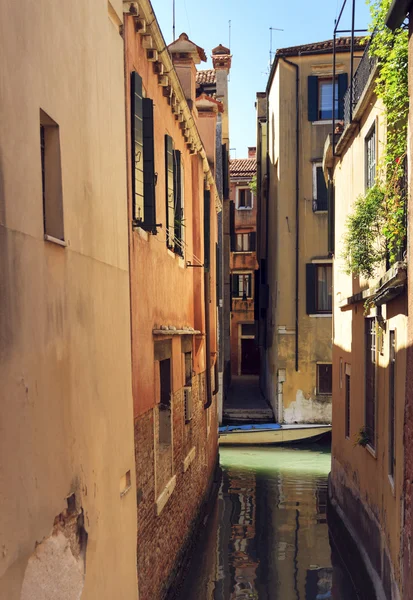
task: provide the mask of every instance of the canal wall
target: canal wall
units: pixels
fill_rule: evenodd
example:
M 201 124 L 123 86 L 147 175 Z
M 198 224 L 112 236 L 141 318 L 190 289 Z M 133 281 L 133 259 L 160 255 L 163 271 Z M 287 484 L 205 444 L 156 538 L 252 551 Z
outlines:
M 362 600 L 402 600 L 387 545 L 385 533 L 371 509 L 362 499 L 356 487 L 351 485 L 343 468 L 333 456 L 332 474 L 329 478 L 328 509 L 328 522 L 333 543 L 336 547 L 346 567 L 355 579 L 355 586 L 360 589 Z

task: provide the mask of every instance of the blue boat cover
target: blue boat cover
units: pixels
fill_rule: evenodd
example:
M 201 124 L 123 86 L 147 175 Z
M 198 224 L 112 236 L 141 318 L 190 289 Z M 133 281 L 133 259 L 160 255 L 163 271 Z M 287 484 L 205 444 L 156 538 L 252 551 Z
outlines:
M 264 423 L 260 424 L 255 424 L 235 425 L 223 426 L 219 427 L 219 433 L 224 433 L 234 431 L 241 431 L 264 430 L 276 430 L 281 429 L 281 425 L 277 423 Z

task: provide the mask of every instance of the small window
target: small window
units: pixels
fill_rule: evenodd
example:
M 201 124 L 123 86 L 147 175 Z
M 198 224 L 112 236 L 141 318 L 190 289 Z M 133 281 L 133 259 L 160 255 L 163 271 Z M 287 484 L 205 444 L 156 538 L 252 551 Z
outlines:
M 185 386 L 191 386 L 192 384 L 192 352 L 185 352 L 184 354 L 185 368 Z
M 159 362 L 160 376 L 160 392 L 159 415 L 159 443 L 166 445 L 170 445 L 172 440 L 171 419 L 171 360 L 168 358 Z
M 248 274 L 240 274 L 232 275 L 232 298 L 241 298 L 245 300 L 252 297 L 252 273 Z
M 317 364 L 317 391 L 319 395 L 332 395 L 332 364 Z
M 321 163 L 315 163 L 313 166 L 313 212 L 328 211 L 328 197 L 327 188 L 322 167 Z
M 255 336 L 255 324 L 253 323 L 249 324 L 242 324 L 241 327 L 241 335 L 244 336 Z
M 366 434 L 369 440 L 369 444 L 374 450 L 375 446 L 376 426 L 376 377 L 377 355 L 376 318 L 367 318 L 365 321 L 365 426 Z
M 318 78 L 318 120 L 331 120 L 333 117 L 333 78 Z M 335 85 L 335 91 L 336 105 L 338 101 L 338 83 L 336 80 Z M 335 118 L 339 117 L 338 116 L 338 111 L 336 106 L 335 114 Z
M 255 244 L 256 236 L 255 232 L 250 232 L 246 233 L 236 233 L 236 247 L 235 252 L 246 252 L 255 251 Z
M 251 209 L 252 207 L 253 199 L 252 192 L 250 188 L 238 188 L 237 191 L 238 202 L 237 205 L 237 209 Z
M 365 156 L 366 178 L 366 189 L 370 188 L 375 184 L 376 174 L 376 136 L 375 123 L 370 131 L 365 140 Z
M 40 143 L 41 165 L 42 187 L 43 211 L 44 233 L 45 237 L 51 241 L 55 240 L 64 241 L 63 212 L 62 180 L 61 165 L 60 140 L 59 127 L 57 123 L 40 109 Z
M 311 263 L 306 265 L 306 283 L 307 287 L 306 291 L 307 299 L 307 314 L 332 314 L 332 267 L 331 263 L 319 264 L 315 264 Z

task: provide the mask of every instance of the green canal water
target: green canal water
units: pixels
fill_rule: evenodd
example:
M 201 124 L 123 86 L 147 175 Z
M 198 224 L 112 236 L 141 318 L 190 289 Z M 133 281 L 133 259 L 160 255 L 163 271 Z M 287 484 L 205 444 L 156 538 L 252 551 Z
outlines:
M 222 469 L 222 480 L 216 504 L 202 529 L 180 590 L 176 598 L 182 600 L 357 600 L 358 596 L 347 574 L 330 548 L 328 527 L 326 518 L 327 482 L 331 460 L 329 446 L 314 445 L 306 447 L 229 447 L 220 449 L 220 461 Z

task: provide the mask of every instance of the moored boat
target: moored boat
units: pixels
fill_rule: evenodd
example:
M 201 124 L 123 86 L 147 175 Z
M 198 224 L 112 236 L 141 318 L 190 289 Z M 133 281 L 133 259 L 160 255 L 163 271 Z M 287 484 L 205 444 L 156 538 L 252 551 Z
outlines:
M 219 428 L 219 445 L 249 445 L 272 444 L 293 443 L 305 441 L 315 441 L 331 433 L 331 424 L 290 424 L 267 423 L 263 424 L 248 424 L 223 426 Z

